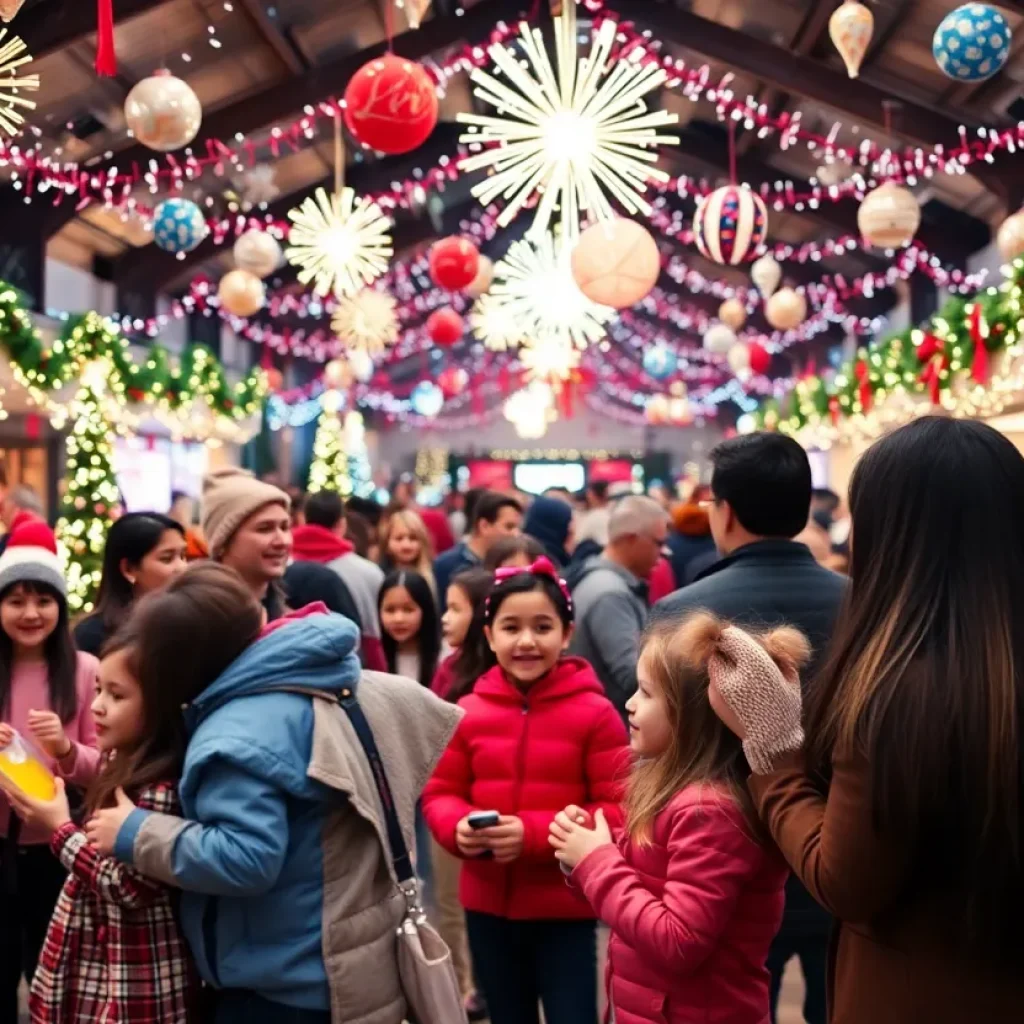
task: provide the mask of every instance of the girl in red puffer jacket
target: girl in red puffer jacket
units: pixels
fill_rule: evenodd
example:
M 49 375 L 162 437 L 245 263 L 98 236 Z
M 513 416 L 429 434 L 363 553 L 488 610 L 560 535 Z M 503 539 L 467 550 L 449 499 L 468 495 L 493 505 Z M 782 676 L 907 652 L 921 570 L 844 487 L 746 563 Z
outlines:
M 539 1002 L 551 1024 L 595 1024 L 597 1017 L 596 929 L 594 913 L 570 891 L 548 844 L 549 827 L 567 802 L 617 822 L 628 755 L 622 721 L 587 662 L 563 655 L 572 635 L 572 604 L 568 589 L 549 560 L 543 557 L 528 568 L 498 569 L 485 612 L 485 637 L 497 664 L 478 679 L 472 693 L 459 702 L 466 714 L 423 795 L 424 816 L 437 841 L 464 860 L 460 886 L 474 965 L 494 1024 L 537 1024 Z
M 759 822 L 745 783 L 750 773 L 741 742 L 720 722 L 710 703 L 707 664 L 714 648 L 715 625 L 710 616 L 700 612 L 682 625 L 668 623 L 647 639 L 638 664 L 639 691 L 627 703 L 632 748 L 638 756 L 626 798 L 627 823 L 616 846 L 601 812 L 592 817 L 586 808 L 568 806 L 552 823 L 550 841 L 560 862 L 572 870 L 571 881 L 611 930 L 607 982 L 616 1024 L 766 1024 L 769 1020 L 769 974 L 764 964 L 782 917 L 787 866 Z M 760 639 L 778 661 L 795 666 L 808 650 L 802 635 L 791 630 L 779 630 Z

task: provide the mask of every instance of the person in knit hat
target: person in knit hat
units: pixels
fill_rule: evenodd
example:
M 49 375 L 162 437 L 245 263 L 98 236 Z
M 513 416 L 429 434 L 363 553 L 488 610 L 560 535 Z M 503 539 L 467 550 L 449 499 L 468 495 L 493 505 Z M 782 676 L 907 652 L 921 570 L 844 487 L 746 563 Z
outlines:
M 275 586 L 284 576 L 292 551 L 290 500 L 285 492 L 274 485 L 257 480 L 247 471 L 237 468 L 224 468 L 208 474 L 203 483 L 202 510 L 202 530 L 212 559 L 236 570 L 265 607 L 270 620 L 278 618 L 284 612 L 283 602 Z

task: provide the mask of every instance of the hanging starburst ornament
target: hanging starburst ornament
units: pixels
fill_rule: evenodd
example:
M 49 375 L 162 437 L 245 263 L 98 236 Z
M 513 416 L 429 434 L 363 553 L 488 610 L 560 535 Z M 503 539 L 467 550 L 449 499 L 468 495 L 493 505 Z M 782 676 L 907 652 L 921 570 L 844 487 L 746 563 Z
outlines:
M 478 299 L 469 315 L 469 322 L 472 334 L 490 350 L 500 352 L 517 347 L 524 338 L 522 328 L 508 308 L 503 302 L 488 294 Z
M 399 328 L 396 301 L 392 296 L 366 287 L 353 296 L 343 299 L 334 314 L 332 321 L 332 328 L 337 337 L 351 349 L 366 352 L 372 356 L 378 355 L 397 339 Z
M 537 213 L 528 236 L 538 238 L 548 231 L 557 208 L 566 240 L 576 241 L 584 212 L 601 222 L 614 219 L 613 199 L 631 214 L 649 215 L 652 207 L 644 195 L 651 181 L 667 182 L 669 176 L 655 166 L 659 144 L 679 144 L 679 138 L 659 134 L 659 129 L 678 123 L 678 116 L 665 110 L 648 110 L 643 99 L 666 83 L 669 74 L 654 63 L 644 64 L 639 50 L 613 55 L 617 29 L 615 21 L 604 20 L 592 42 L 589 57 L 578 57 L 576 0 L 567 0 L 562 15 L 555 19 L 555 72 L 540 30 L 521 24 L 519 42 L 526 59 L 499 43 L 488 50 L 498 76 L 479 68 L 471 76 L 476 96 L 497 109 L 499 117 L 460 112 L 458 120 L 471 127 L 460 141 L 488 147 L 460 161 L 462 171 L 488 170 L 491 174 L 471 191 L 485 206 L 500 198 L 508 201 L 498 220 L 501 226 L 508 226 L 531 199 L 537 197 Z
M 24 91 L 39 91 L 40 80 L 38 75 L 18 76 L 18 70 L 34 59 L 27 52 L 27 45 L 19 36 L 13 35 L 8 38 L 8 29 L 0 29 L 0 131 L 12 136 L 17 135 L 26 121 L 19 109 L 36 110 L 36 103 L 20 94 Z
M 343 185 L 344 155 L 341 142 L 340 117 L 335 113 L 335 188 L 331 196 L 322 187 L 287 215 L 293 223 L 289 237 L 290 244 L 285 253 L 286 259 L 299 269 L 298 280 L 304 284 L 314 283 L 314 291 L 323 298 L 333 294 L 340 299 L 355 294 L 385 272 L 393 252 L 390 230 L 391 223 L 376 202 L 356 194 L 354 190 Z
M 535 344 L 525 345 L 519 350 L 519 359 L 529 380 L 544 381 L 548 382 L 566 380 L 581 363 L 581 353 L 569 343 L 563 340 L 548 339 Z
M 505 256 L 495 267 L 495 279 L 489 294 L 490 299 L 500 305 L 509 321 L 518 324 L 524 347 L 548 343 L 583 350 L 591 343 L 601 340 L 605 334 L 605 326 L 615 314 L 614 310 L 591 301 L 580 291 L 573 276 L 569 245 L 547 233 L 535 241 L 521 240 L 513 243 Z

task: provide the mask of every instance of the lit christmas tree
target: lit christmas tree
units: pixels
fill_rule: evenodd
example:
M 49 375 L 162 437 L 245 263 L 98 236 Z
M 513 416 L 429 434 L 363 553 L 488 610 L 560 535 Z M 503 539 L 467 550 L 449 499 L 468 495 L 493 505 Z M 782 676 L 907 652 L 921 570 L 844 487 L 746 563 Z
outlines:
M 322 409 L 314 442 L 308 489 L 310 493 L 333 491 L 345 498 L 352 496 L 353 487 L 345 441 L 345 433 L 339 415 L 343 398 L 337 391 L 329 390 L 322 395 Z
M 365 427 L 362 414 L 356 411 L 352 411 L 346 414 L 344 422 L 344 445 L 348 455 L 348 471 L 352 489 L 351 493 L 360 497 L 372 497 L 376 489 L 373 481 L 368 451 L 365 439 Z

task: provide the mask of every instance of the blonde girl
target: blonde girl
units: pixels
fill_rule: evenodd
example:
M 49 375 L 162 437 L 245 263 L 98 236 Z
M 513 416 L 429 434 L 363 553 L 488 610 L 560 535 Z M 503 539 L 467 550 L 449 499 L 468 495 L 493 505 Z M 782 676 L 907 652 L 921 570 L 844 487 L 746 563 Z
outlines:
M 436 584 L 433 572 L 434 551 L 432 541 L 422 518 L 416 511 L 409 509 L 397 509 L 384 523 L 381 536 L 381 555 L 388 569 L 413 571 L 421 575 L 436 594 Z

